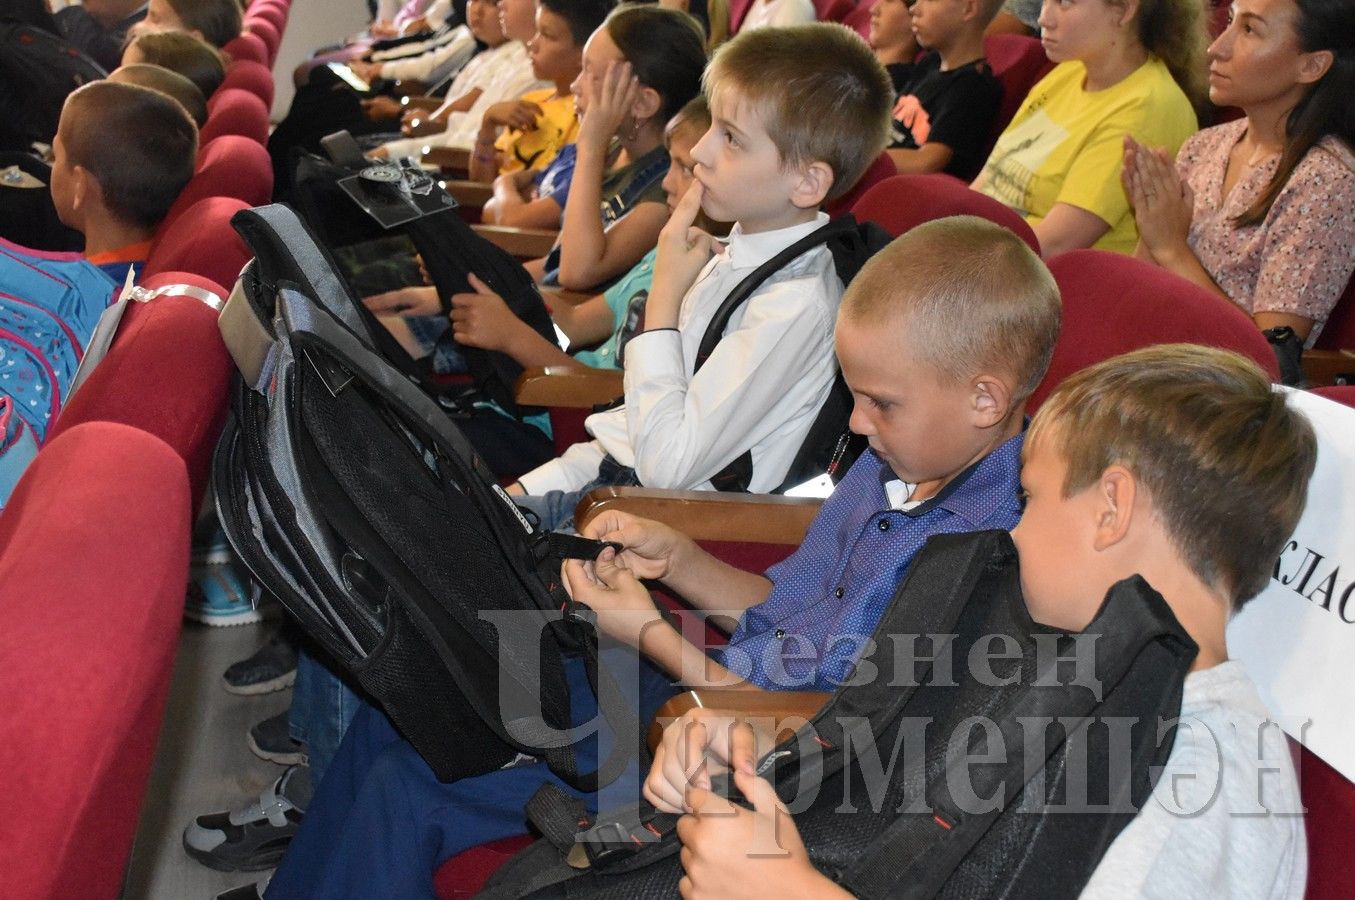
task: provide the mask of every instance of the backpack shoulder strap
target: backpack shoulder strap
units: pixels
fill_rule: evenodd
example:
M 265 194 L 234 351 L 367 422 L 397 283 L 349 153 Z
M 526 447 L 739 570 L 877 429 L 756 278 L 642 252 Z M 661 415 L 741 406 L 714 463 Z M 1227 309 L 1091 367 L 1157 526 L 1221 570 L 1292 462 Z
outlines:
M 857 229 L 856 221 L 850 214 L 832 221 L 790 245 L 759 266 L 735 286 L 722 302 L 706 329 L 698 348 L 693 371 L 699 370 L 713 352 L 734 314 L 764 282 L 795 259 L 812 249 L 840 237 L 855 233 Z

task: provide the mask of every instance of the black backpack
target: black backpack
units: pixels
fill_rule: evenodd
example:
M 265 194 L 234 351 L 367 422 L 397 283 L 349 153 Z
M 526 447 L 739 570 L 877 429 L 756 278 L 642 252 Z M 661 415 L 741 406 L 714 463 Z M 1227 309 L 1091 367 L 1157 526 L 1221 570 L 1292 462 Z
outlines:
M 744 278 L 722 302 L 703 335 L 694 364 L 694 372 L 704 365 L 723 336 L 733 315 L 767 279 L 805 253 L 821 245 L 826 245 L 832 255 L 836 273 L 845 286 L 849 285 L 866 261 L 891 241 L 890 235 L 875 222 L 857 223 L 853 215 L 847 214 L 832 221 L 781 251 Z M 840 371 L 835 376 L 828 396 L 818 413 L 780 484 L 771 492 L 780 493 L 826 472 L 836 480 L 844 475 L 867 445 L 865 439 L 850 432 L 848 424 L 854 402 Z M 747 492 L 753 473 L 752 451 L 746 451 L 711 478 L 712 485 L 719 491 Z
M 540 531 L 517 509 L 440 406 L 376 353 L 358 304 L 334 273 L 332 261 L 290 210 L 276 205 L 238 213 L 232 223 L 255 252 L 222 314 L 222 332 L 243 376 L 234 386 L 231 416 L 214 458 L 213 480 L 220 521 L 235 551 L 256 578 L 383 709 L 441 780 L 450 780 L 495 769 L 524 753 L 543 757 L 560 776 L 584 787 L 613 778 L 630 754 L 618 753 L 595 774 L 576 772 L 572 748 L 558 739 L 569 724 L 570 705 L 561 657 L 567 652 L 595 653 L 595 632 L 559 584 L 561 558 L 593 558 L 604 544 Z M 540 637 L 532 652 L 523 652 L 483 616 L 511 610 L 524 615 L 523 634 Z M 638 723 L 612 723 L 617 733 L 638 733 Z
M 1137 576 L 1113 586 L 1095 620 L 1077 637 L 1033 624 L 1021 596 L 1016 551 L 1005 531 L 935 536 L 919 553 L 857 664 L 867 683 L 841 687 L 807 726 L 764 758 L 763 769 L 788 805 L 802 789 L 810 800 L 794 818 L 815 867 L 858 897 L 1076 898 L 1113 840 L 1148 798 L 1175 739 L 1170 724 L 1179 713 L 1184 678 L 1197 650 L 1161 597 Z M 545 788 L 529 807 L 546 838 L 533 845 L 497 872 L 483 896 L 495 900 L 511 897 L 649 898 L 674 895 L 681 875 L 674 818 L 646 806 L 603 815 L 583 833 L 564 820 L 580 811 Z M 987 643 L 992 679 L 977 678 L 967 661 L 994 635 L 1007 641 L 997 652 Z M 967 784 L 976 798 L 997 798 L 991 806 L 974 807 L 951 790 Z M 895 637 L 931 636 L 916 641 L 911 660 Z M 1000 735 L 999 762 L 979 761 Z M 960 730 L 975 715 L 994 727 Z M 918 724 L 927 726 L 919 749 Z M 931 656 L 952 661 L 933 666 Z
M 294 197 L 296 210 L 323 246 L 332 249 L 395 234 L 406 235 L 420 254 L 444 307 L 452 294 L 471 290 L 467 275 L 473 272 L 504 299 L 509 308 L 543 338 L 554 343 L 555 331 L 537 285 L 516 258 L 474 232 L 452 205 L 386 231 L 340 188 L 338 182 L 353 175 L 354 170 L 306 153 L 297 163 Z M 536 408 L 518 409 L 513 392 L 523 367 L 506 354 L 469 347 L 460 348 L 479 396 L 493 401 L 515 419 L 542 411 Z M 416 378 L 432 394 L 444 393 L 446 389 L 430 379 L 424 366 L 412 359 L 363 306 L 360 313 L 369 321 L 377 348 L 400 369 Z
M 87 83 L 104 78 L 107 73 L 88 57 L 56 34 L 12 20 L 0 19 L 0 150 L 29 151 L 34 142 L 50 144 L 54 138 L 65 99 L 75 89 Z

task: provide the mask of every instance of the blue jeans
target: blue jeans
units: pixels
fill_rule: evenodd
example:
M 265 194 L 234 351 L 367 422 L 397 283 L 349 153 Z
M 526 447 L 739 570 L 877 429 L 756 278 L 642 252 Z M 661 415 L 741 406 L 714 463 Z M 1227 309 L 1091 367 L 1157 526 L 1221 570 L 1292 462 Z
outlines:
M 638 801 L 644 775 L 634 758 L 622 777 L 599 793 L 584 794 L 567 786 L 542 763 L 532 762 L 442 784 L 409 743 L 402 739 L 379 709 L 364 704 L 344 739 L 265 895 L 268 900 L 311 898 L 434 897 L 433 876 L 441 862 L 466 849 L 527 831 L 523 807 L 541 786 L 550 782 L 583 799 L 590 810 L 619 807 Z M 626 701 L 640 710 L 642 727 L 676 690 L 667 678 L 624 647 L 604 651 L 602 664 L 615 672 Z M 580 659 L 566 660 L 566 676 L 571 692 L 571 717 L 576 726 L 594 719 L 598 705 Z M 578 770 L 591 772 L 601 753 L 609 753 L 614 737 L 604 725 L 596 738 L 585 739 L 576 746 Z M 638 678 L 626 685 L 625 667 L 638 664 Z
M 575 532 L 575 508 L 582 497 L 595 488 L 609 486 L 634 486 L 640 483 L 633 468 L 623 466 L 607 455 L 600 465 L 597 477 L 580 489 L 573 491 L 552 490 L 538 495 L 525 495 L 512 498 L 516 505 L 532 512 L 537 516 L 539 527 L 544 530 Z
M 295 740 L 305 743 L 313 783 L 318 784 L 334 756 L 346 731 L 360 706 L 367 705 L 344 682 L 301 647 L 298 653 L 297 671 L 289 715 L 289 734 Z

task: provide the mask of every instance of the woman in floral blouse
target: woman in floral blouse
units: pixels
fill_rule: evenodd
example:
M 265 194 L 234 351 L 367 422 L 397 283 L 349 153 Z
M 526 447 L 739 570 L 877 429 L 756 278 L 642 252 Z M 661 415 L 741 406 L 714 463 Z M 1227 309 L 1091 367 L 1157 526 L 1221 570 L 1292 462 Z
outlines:
M 1127 140 L 1123 177 L 1140 233 L 1139 255 L 1224 295 L 1250 314 L 1261 329 L 1289 325 L 1310 347 L 1355 271 L 1355 78 L 1355 5 L 1346 0 L 1236 0 L 1229 26 L 1210 47 L 1210 98 L 1216 105 L 1240 107 L 1245 117 L 1200 132 L 1183 144 L 1174 165 L 1167 155 Z

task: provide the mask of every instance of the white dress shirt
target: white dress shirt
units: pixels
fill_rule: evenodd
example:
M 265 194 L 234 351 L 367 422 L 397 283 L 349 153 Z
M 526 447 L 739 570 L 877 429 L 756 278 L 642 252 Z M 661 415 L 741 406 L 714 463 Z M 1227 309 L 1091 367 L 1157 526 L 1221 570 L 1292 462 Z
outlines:
M 843 289 L 828 250 L 820 246 L 798 258 L 768 279 L 733 315 L 720 342 L 698 373 L 692 374 L 699 345 L 709 322 L 728 293 L 757 267 L 794 242 L 827 223 L 828 217 L 821 213 L 810 223 L 750 236 L 736 224 L 723 251 L 708 263 L 682 301 L 678 330 L 664 329 L 640 333 L 627 344 L 625 356 L 625 406 L 589 417 L 584 425 L 595 440 L 570 447 L 564 454 L 520 479 L 529 495 L 552 490 L 578 490 L 596 478 L 604 454 L 634 468 L 642 484 L 656 488 L 711 489 L 710 478 L 749 449 L 754 463 L 750 491 L 763 493 L 779 485 L 830 390 L 837 368 L 833 347 L 834 320 Z

